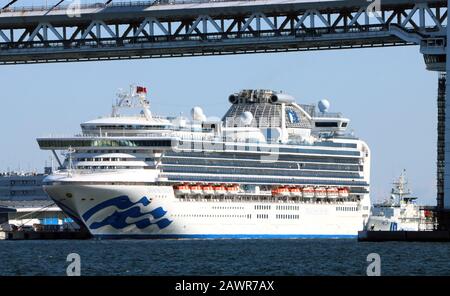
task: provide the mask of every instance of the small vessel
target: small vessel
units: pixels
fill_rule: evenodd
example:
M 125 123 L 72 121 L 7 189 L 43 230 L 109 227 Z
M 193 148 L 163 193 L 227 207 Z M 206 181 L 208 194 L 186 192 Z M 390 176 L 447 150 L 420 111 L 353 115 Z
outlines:
M 417 197 L 411 196 L 411 192 L 407 185 L 406 170 L 403 171 L 398 179 L 394 181 L 390 198 L 381 203 L 377 203 L 372 206 L 371 213 L 366 226 L 366 230 L 373 231 L 410 231 L 429 230 L 433 229 L 433 222 L 431 212 L 425 208 L 420 206 L 416 203 Z
M 293 197 L 301 197 L 302 195 L 302 193 L 301 188 L 297 187 L 291 187 L 289 188 L 290 196 Z
M 202 187 L 203 193 L 206 195 L 213 195 L 215 192 L 212 185 L 206 185 Z
M 221 184 L 213 186 L 214 191 L 216 195 L 223 195 L 227 193 L 226 189 L 224 185 L 219 185 Z
M 327 197 L 333 199 L 338 198 L 339 196 L 338 189 L 335 187 L 329 187 L 331 188 L 327 188 Z
M 342 198 L 347 198 L 349 194 L 349 192 L 347 188 L 339 188 L 338 191 L 339 197 Z
M 327 196 L 327 192 L 326 188 L 322 187 L 318 187 L 316 188 L 315 189 L 315 197 L 318 198 L 326 198 Z
M 191 191 L 189 185 L 185 184 L 180 184 L 182 185 L 175 185 L 174 187 L 174 191 L 175 195 L 187 195 L 191 193 Z
M 282 187 L 275 187 L 272 191 L 272 195 L 275 197 L 286 197 L 290 196 L 290 191 L 288 187 L 280 186 Z
M 201 195 L 203 194 L 203 190 L 201 185 L 199 184 L 194 184 L 196 185 L 191 185 L 190 188 L 191 193 L 195 195 Z
M 306 198 L 313 198 L 315 193 L 314 188 L 312 187 L 304 187 L 302 191 L 303 191 L 303 197 Z
M 239 185 L 230 185 L 225 188 L 227 193 L 227 194 L 232 195 L 237 195 L 239 191 Z

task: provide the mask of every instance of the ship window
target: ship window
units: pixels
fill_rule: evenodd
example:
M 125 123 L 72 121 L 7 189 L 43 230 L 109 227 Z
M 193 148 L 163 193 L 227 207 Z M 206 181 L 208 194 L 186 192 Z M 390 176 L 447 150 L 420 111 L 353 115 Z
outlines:
M 317 127 L 338 127 L 338 122 L 316 122 L 315 125 Z
M 347 124 L 347 122 L 343 122 L 341 125 L 341 127 L 347 127 L 348 122 Z

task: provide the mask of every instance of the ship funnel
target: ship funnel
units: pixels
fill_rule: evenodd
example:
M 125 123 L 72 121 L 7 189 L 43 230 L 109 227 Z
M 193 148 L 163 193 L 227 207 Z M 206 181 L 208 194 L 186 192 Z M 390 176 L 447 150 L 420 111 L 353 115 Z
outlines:
M 291 96 L 286 94 L 280 93 L 276 94 L 273 94 L 270 98 L 270 102 L 273 103 L 291 103 L 295 102 L 295 99 Z
M 234 104 L 238 102 L 238 97 L 236 95 L 232 94 L 233 95 L 230 95 L 228 99 L 231 104 Z

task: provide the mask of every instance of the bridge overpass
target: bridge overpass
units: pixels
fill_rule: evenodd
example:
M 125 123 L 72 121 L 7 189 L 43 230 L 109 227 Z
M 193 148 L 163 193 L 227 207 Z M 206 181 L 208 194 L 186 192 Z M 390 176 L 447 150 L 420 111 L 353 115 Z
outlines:
M 108 4 L 83 5 L 79 7 L 71 5 L 51 7 L 8 7 L 0 11 L 0 64 L 58 62 L 115 59 L 124 59 L 249 53 L 390 46 L 421 44 L 423 49 L 441 50 L 445 40 L 445 30 L 447 15 L 447 1 L 437 0 L 381 0 L 379 15 L 372 17 L 367 11 L 371 3 L 366 0 L 287 0 L 207 1 L 203 0 L 183 1 L 162 0 L 156 1 L 122 2 L 113 1 Z
M 278 52 L 417 45 L 424 56 L 427 69 L 444 73 L 439 79 L 438 113 L 437 200 L 439 209 L 450 211 L 450 145 L 445 144 L 450 138 L 450 111 L 450 100 L 446 100 L 450 91 L 449 81 L 445 78 L 450 72 L 450 65 L 445 62 L 450 49 L 446 46 L 450 31 L 447 25 L 448 13 L 448 1 L 438 0 L 380 0 L 380 7 L 377 2 L 362 0 L 193 0 L 189 1 L 167 0 L 124 2 L 106 0 L 102 3 L 78 6 L 61 1 L 56 5 L 48 7 L 20 7 L 9 5 L 0 10 L 0 65 L 150 58 Z M 450 215 L 446 215 L 447 224 L 450 229 Z M 8 0 L 12 3 L 20 4 L 20 0 Z M 376 7 L 376 14 L 371 13 Z

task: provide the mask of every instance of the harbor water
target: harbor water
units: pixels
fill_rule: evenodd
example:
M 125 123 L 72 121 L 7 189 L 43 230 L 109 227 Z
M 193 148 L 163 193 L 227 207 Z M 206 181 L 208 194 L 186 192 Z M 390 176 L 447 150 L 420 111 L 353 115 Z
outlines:
M 68 264 L 67 255 L 71 253 L 79 253 L 81 261 L 81 275 L 296 275 L 366 275 L 368 254 L 375 253 L 379 254 L 381 259 L 381 275 L 450 275 L 450 243 L 417 243 L 407 242 L 362 243 L 352 239 L 327 239 L 245 240 L 231 240 L 74 240 L 42 241 L 0 241 L 0 275 L 38 275 L 65 276 Z

